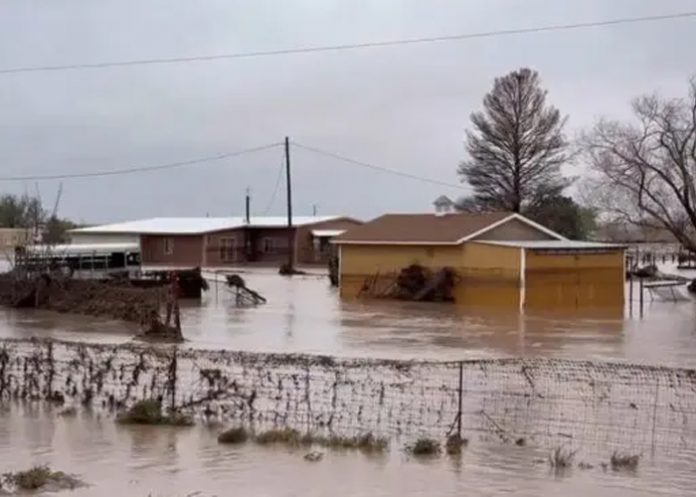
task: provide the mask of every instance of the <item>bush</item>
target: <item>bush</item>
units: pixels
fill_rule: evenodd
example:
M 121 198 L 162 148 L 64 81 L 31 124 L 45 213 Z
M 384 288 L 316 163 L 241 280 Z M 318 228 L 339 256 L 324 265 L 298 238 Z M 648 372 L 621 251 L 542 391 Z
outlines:
M 242 426 L 237 428 L 232 428 L 225 431 L 218 436 L 218 443 L 229 444 L 237 444 L 246 442 L 248 440 L 249 436 L 248 432 Z

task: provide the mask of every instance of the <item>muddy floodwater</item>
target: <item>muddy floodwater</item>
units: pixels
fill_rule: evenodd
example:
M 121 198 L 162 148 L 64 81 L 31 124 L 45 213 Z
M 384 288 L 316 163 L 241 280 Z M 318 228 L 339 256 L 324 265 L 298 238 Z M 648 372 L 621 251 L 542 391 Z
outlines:
M 696 300 L 680 302 L 651 301 L 647 292 L 643 319 L 638 316 L 637 288 L 635 288 L 633 317 L 629 316 L 628 304 L 624 310 L 553 313 L 521 316 L 518 312 L 462 309 L 453 305 L 378 301 L 366 302 L 342 302 L 324 277 L 311 276 L 288 278 L 257 270 L 243 275 L 248 285 L 267 297 L 268 304 L 254 308 L 237 308 L 229 291 L 213 283 L 201 302 L 185 302 L 183 312 L 184 335 L 190 347 L 216 349 L 222 348 L 258 351 L 321 353 L 344 356 L 452 359 L 517 356 L 540 356 L 579 359 L 598 359 L 696 368 Z M 0 337 L 47 336 L 64 339 L 103 342 L 128 342 L 137 330 L 132 324 L 42 311 L 3 310 L 0 315 Z
M 537 448 L 497 444 L 471 444 L 460 458 L 442 457 L 420 460 L 404 455 L 397 440 L 388 454 L 375 457 L 348 451 L 326 451 L 320 462 L 308 462 L 303 457 L 307 450 L 259 446 L 249 443 L 239 446 L 221 446 L 215 441 L 219 430 L 200 425 L 188 428 L 118 426 L 112 418 L 81 410 L 74 416 L 59 416 L 46 404 L 10 403 L 0 407 L 0 472 L 23 469 L 36 464 L 49 464 L 55 469 L 77 474 L 92 486 L 65 493 L 74 496 L 280 496 L 478 495 L 567 496 L 694 495 L 696 455 L 678 460 L 653 459 L 650 454 L 642 454 L 638 471 L 617 473 L 601 466 L 608 463 L 609 453 L 587 461 L 593 468 L 582 470 L 577 467 L 560 475 L 552 472 L 546 459 L 549 454 Z M 636 293 L 631 317 L 628 305 L 622 310 L 521 316 L 515 312 L 461 310 L 454 305 L 389 302 L 342 302 L 323 276 L 283 278 L 270 271 L 245 272 L 246 284 L 268 298 L 268 304 L 255 308 L 237 308 L 229 291 L 214 282 L 200 303 L 184 302 L 182 317 L 186 346 L 194 348 L 286 352 L 323 353 L 341 356 L 452 359 L 528 356 L 617 361 L 696 368 L 696 301 L 668 302 L 646 298 L 644 316 L 640 318 Z M 138 328 L 121 322 L 36 311 L 1 310 L 0 337 L 53 337 L 67 340 L 112 343 L 129 343 Z
M 92 486 L 64 493 L 73 496 L 163 497 L 248 495 L 256 497 L 271 496 L 421 496 L 500 495 L 585 497 L 589 494 L 619 496 L 650 495 L 682 496 L 692 492 L 695 459 L 671 463 L 668 467 L 652 464 L 647 457 L 635 472 L 617 472 L 602 468 L 602 460 L 585 461 L 594 467 L 583 470 L 576 468 L 557 475 L 545 462 L 546 454 L 529 447 L 503 446 L 471 446 L 459 457 L 443 456 L 425 459 L 415 459 L 398 451 L 385 455 L 373 456 L 347 451 L 327 451 L 320 462 L 304 461 L 306 450 L 259 446 L 249 443 L 239 446 L 219 446 L 216 441 L 217 430 L 202 426 L 185 428 L 119 426 L 109 418 L 100 418 L 84 412 L 74 417 L 58 417 L 45 406 L 11 405 L 0 414 L 0 470 L 45 463 L 62 470 L 77 473 Z

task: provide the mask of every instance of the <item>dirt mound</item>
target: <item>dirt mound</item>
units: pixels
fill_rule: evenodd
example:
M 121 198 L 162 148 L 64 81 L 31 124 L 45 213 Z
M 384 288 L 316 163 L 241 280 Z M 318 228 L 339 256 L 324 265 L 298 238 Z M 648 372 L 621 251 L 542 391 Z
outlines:
M 148 328 L 154 320 L 159 321 L 160 302 L 164 300 L 162 288 L 137 288 L 120 281 L 108 281 L 82 280 L 54 277 L 44 274 L 37 277 L 28 278 L 16 273 L 0 274 L 0 304 L 12 307 L 26 307 L 46 309 L 64 313 L 71 313 L 94 316 L 100 316 L 138 323 Z

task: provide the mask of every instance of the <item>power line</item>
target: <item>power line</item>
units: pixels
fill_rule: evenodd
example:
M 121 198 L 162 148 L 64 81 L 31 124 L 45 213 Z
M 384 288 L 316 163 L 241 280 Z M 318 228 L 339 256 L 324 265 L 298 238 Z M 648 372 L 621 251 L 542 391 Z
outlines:
M 164 164 L 158 165 L 99 171 L 78 173 L 64 173 L 44 175 L 12 176 L 0 177 L 0 181 L 19 181 L 42 180 L 67 179 L 97 177 L 111 176 L 170 169 L 217 161 L 264 150 L 279 146 L 279 142 L 238 151 L 195 159 Z
M 300 144 L 296 142 L 292 142 L 292 144 L 300 148 L 341 161 L 378 171 L 428 183 L 455 189 L 466 190 L 467 188 L 462 185 L 453 184 L 430 178 L 420 176 L 368 163 L 349 158 L 344 156 L 312 147 Z
M 613 19 L 609 20 L 567 24 L 560 24 L 526 28 L 499 30 L 483 32 L 426 37 L 320 46 L 301 47 L 263 51 L 257 51 L 210 55 L 188 56 L 165 58 L 157 58 L 58 65 L 30 66 L 0 69 L 0 74 L 7 74 L 88 69 L 159 64 L 171 64 L 262 57 L 310 53 L 386 47 L 403 45 L 433 43 L 524 34 L 570 30 L 626 24 L 660 21 L 696 17 L 696 11 L 671 14 Z
M 264 217 L 269 213 L 275 201 L 276 196 L 282 179 L 283 173 L 285 167 L 284 158 L 280 163 L 273 191 L 269 201 L 266 207 L 263 212 Z

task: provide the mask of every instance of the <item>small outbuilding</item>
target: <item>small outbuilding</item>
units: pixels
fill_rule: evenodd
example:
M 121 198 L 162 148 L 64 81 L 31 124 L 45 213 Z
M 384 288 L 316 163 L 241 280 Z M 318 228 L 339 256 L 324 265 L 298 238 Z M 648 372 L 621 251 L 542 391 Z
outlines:
M 365 294 L 365 287 L 386 288 L 394 284 L 400 272 L 408 266 L 417 265 L 434 272 L 447 268 L 453 270 L 456 275 L 452 296 L 457 304 L 465 306 L 495 306 L 524 309 L 585 308 L 596 307 L 622 307 L 624 300 L 624 246 L 570 240 L 519 214 L 509 213 L 441 213 L 436 214 L 388 214 L 349 230 L 332 241 L 339 246 L 339 279 L 340 293 L 343 298 L 354 298 Z

